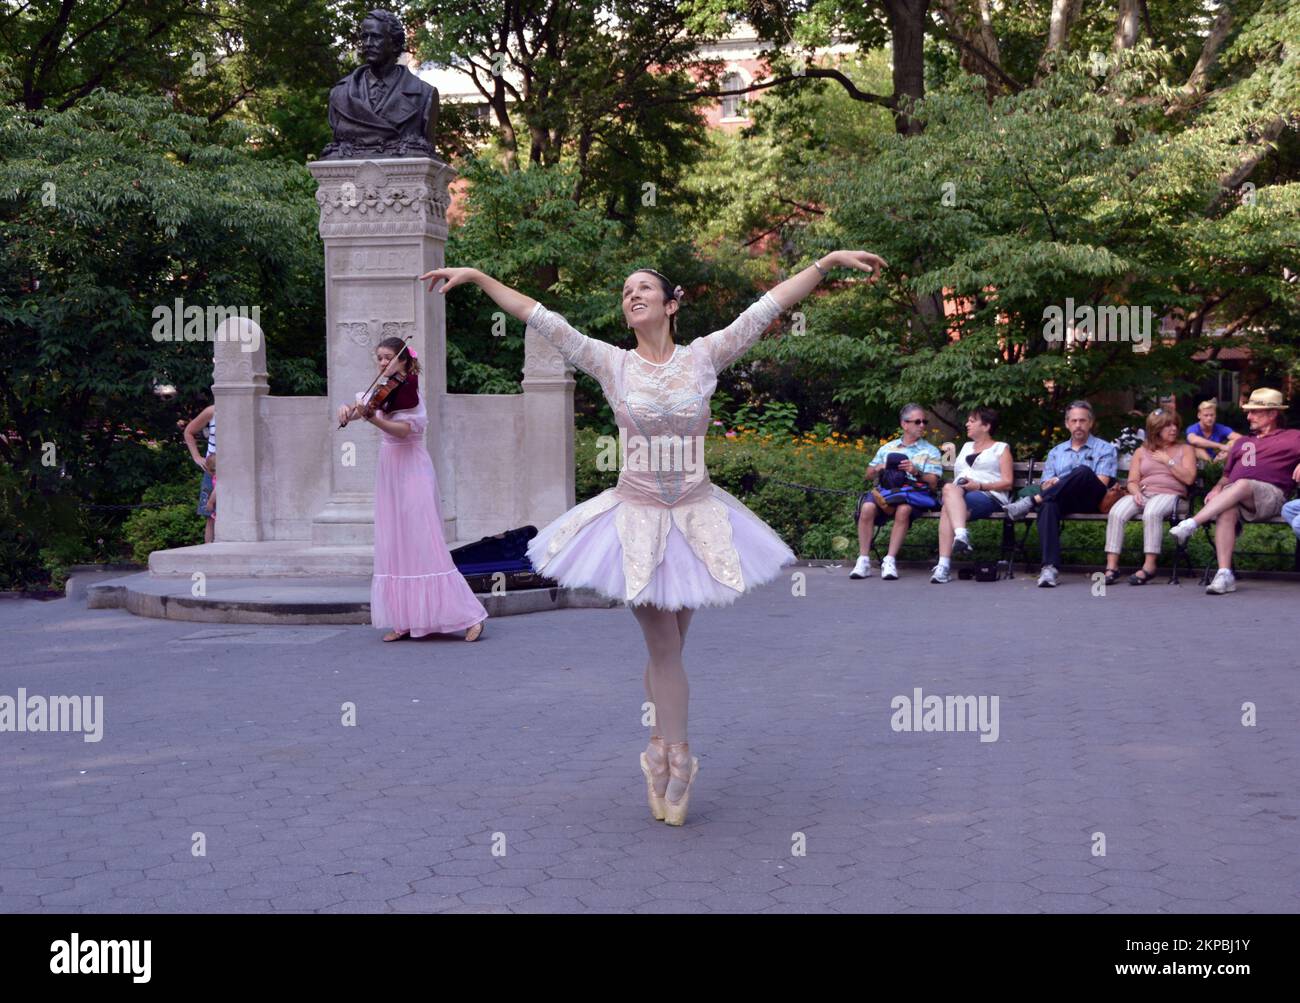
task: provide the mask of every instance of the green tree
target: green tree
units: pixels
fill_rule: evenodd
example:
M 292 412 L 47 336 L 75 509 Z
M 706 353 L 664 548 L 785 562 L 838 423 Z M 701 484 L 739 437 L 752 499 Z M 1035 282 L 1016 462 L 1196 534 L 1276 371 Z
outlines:
M 8 480 L 6 521 L 13 550 L 3 563 L 12 575 L 37 566 L 54 523 L 93 542 L 99 535 L 78 514 L 81 504 L 137 503 L 144 487 L 178 470 L 179 445 L 158 450 L 156 442 L 177 443 L 176 418 L 189 417 L 210 401 L 212 346 L 205 342 L 159 342 L 153 336 L 156 307 L 171 308 L 178 297 L 187 306 L 257 306 L 266 336 L 272 384 L 279 392 L 322 393 L 323 268 L 312 179 L 304 167 L 259 160 L 248 149 L 246 129 L 175 113 L 166 99 L 125 97 L 100 90 L 61 111 L 0 107 L 0 312 L 0 445 Z M 179 391 L 174 402 L 161 399 L 154 388 L 170 383 Z

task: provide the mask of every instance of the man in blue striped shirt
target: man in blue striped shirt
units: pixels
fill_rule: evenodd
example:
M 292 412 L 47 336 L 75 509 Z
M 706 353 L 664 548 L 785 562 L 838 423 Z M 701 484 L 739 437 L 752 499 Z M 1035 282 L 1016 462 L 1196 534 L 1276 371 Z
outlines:
M 1020 499 L 1006 506 L 1007 518 L 1020 519 L 1037 507 L 1037 525 L 1042 557 L 1042 566 L 1037 584 L 1041 587 L 1055 587 L 1058 583 L 1058 566 L 1060 562 L 1060 522 L 1064 514 L 1097 512 L 1110 482 L 1117 475 L 1118 457 L 1115 445 L 1091 435 L 1095 414 L 1086 400 L 1076 400 L 1068 406 L 1065 417 L 1071 438 L 1051 449 L 1043 469 L 1042 490 L 1031 498 Z

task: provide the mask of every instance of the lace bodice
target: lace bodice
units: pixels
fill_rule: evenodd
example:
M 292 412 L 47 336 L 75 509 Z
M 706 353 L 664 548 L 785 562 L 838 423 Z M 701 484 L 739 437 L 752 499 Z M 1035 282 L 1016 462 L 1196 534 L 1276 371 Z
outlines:
M 751 347 L 782 310 L 767 292 L 728 326 L 683 346 L 677 345 L 671 358 L 662 364 L 650 363 L 637 352 L 582 335 L 560 315 L 537 304 L 527 324 L 556 347 L 568 363 L 596 378 L 613 411 L 620 431 L 620 476 L 617 490 L 624 500 L 668 506 L 699 497 L 710 488 L 702 451 L 710 417 L 710 398 L 716 387 L 718 374 Z

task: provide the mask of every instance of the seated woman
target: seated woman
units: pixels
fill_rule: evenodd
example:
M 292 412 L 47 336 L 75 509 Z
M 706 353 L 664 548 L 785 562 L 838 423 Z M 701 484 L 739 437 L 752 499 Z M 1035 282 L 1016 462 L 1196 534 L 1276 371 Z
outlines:
M 939 530 L 939 562 L 932 571 L 931 582 L 941 584 L 950 581 L 951 556 L 954 550 L 964 553 L 972 550 L 966 527 L 969 521 L 985 518 L 1002 509 L 1009 500 L 1008 492 L 1015 482 L 1012 452 L 1007 443 L 993 440 L 992 434 L 998 424 L 998 413 L 991 408 L 977 407 L 970 412 L 966 424 L 969 439 L 956 458 L 953 482 L 944 485 Z
M 1105 549 L 1107 556 L 1106 584 L 1113 584 L 1119 577 L 1119 558 L 1123 543 L 1125 523 L 1140 512 L 1144 526 L 1144 566 L 1128 578 L 1129 585 L 1145 585 L 1154 574 L 1161 547 L 1164 523 L 1172 514 L 1180 499 L 1187 498 L 1189 487 L 1196 477 L 1196 458 L 1194 448 L 1185 442 L 1180 442 L 1179 417 L 1172 411 L 1160 408 L 1147 417 L 1145 442 L 1133 453 L 1127 481 L 1128 493 L 1113 506 L 1108 515 Z

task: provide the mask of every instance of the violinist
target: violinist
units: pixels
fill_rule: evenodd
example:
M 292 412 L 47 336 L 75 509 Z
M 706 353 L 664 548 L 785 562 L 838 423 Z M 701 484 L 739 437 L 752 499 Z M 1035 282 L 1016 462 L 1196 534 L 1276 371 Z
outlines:
M 376 471 L 374 518 L 375 553 L 371 592 L 371 625 L 390 628 L 383 640 L 387 642 L 464 630 L 467 642 L 479 639 L 487 613 L 453 562 L 443 535 L 436 472 L 421 435 L 429 424 L 425 404 L 418 388 L 419 361 L 403 340 L 395 337 L 382 340 L 375 350 L 378 375 L 372 389 L 357 395 L 357 403 L 338 408 L 340 428 L 359 417 L 379 429 L 381 439 Z

